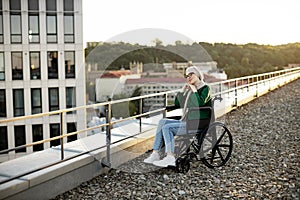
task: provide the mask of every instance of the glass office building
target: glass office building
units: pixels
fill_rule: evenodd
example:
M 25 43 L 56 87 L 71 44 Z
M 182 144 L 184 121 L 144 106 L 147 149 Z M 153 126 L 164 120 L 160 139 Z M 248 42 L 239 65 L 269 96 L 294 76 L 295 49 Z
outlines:
M 84 56 L 82 30 L 82 0 L 0 0 L 0 120 L 3 119 L 30 115 L 85 105 Z M 58 115 L 52 115 L 39 118 L 8 123 L 0 123 L 0 150 L 11 148 L 55 136 L 60 134 L 60 119 Z M 66 116 L 64 122 L 65 132 L 72 132 L 85 127 L 85 119 L 83 111 L 69 112 Z M 36 151 L 42 150 L 60 144 L 59 140 L 25 148 L 0 155 L 0 162 L 5 160 Z M 77 137 L 66 138 L 64 142 L 75 140 Z

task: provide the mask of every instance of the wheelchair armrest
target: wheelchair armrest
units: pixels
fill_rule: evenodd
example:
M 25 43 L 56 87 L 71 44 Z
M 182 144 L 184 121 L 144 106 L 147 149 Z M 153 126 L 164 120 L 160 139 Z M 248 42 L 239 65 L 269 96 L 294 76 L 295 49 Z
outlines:
M 174 105 L 169 105 L 167 106 L 166 107 L 166 111 L 171 111 L 177 109 L 178 107 Z
M 182 116 L 168 116 L 165 118 L 170 119 L 180 120 Z
M 202 111 L 207 110 L 211 112 L 212 112 L 212 107 L 208 106 L 203 106 L 205 107 L 194 107 L 188 108 L 188 112 L 197 111 Z

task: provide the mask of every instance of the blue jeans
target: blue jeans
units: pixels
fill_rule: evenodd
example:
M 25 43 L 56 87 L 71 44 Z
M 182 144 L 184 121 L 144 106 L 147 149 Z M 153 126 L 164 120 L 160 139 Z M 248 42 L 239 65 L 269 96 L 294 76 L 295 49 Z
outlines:
M 166 119 L 164 118 L 159 121 L 155 137 L 153 146 L 153 150 L 157 150 L 158 152 L 161 148 L 164 140 L 165 146 L 165 152 L 168 153 L 174 153 L 175 147 L 174 135 L 181 135 L 186 134 L 186 123 L 187 122 L 178 120 L 170 119 Z

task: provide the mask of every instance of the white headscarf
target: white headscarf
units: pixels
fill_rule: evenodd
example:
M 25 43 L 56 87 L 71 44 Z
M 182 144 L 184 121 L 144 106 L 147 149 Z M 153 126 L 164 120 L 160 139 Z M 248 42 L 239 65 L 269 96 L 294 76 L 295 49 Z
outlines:
M 186 75 L 191 74 L 189 73 L 194 73 L 200 80 L 200 84 L 199 82 L 196 86 L 198 90 L 199 89 L 203 87 L 206 83 L 204 81 L 204 76 L 202 72 L 200 71 L 198 67 L 194 66 L 191 66 L 187 68 L 186 71 Z
M 204 76 L 202 72 L 198 69 L 199 68 L 195 66 L 191 66 L 186 69 L 186 75 L 191 74 L 189 73 L 194 73 L 200 80 L 200 81 L 196 86 L 197 90 L 198 90 L 207 84 L 204 81 Z M 183 114 L 181 118 L 181 120 L 185 120 L 187 110 L 187 106 L 188 100 L 192 92 L 193 91 L 189 90 L 187 95 L 185 101 L 183 109 Z

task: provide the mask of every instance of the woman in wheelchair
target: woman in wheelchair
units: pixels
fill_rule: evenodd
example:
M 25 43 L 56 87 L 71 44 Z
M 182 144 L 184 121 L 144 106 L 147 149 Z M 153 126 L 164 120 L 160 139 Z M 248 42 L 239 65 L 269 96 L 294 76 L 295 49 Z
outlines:
M 175 143 L 174 136 L 186 134 L 186 121 L 187 109 L 193 107 L 207 106 L 211 106 L 211 102 L 210 89 L 208 85 L 204 81 L 202 72 L 195 66 L 191 66 L 186 69 L 186 73 L 187 83 L 177 95 L 175 99 L 175 104 L 174 108 L 183 108 L 181 119 L 172 119 L 164 118 L 160 120 L 157 128 L 153 146 L 153 150 L 151 154 L 144 162 L 149 164 L 153 164 L 160 167 L 175 166 L 176 159 L 174 155 Z M 200 113 L 189 113 L 189 118 L 201 119 L 210 117 L 210 112 L 200 111 Z M 163 145 L 164 142 L 166 156 L 161 161 L 159 153 Z M 196 115 L 198 116 L 190 116 L 190 114 Z

